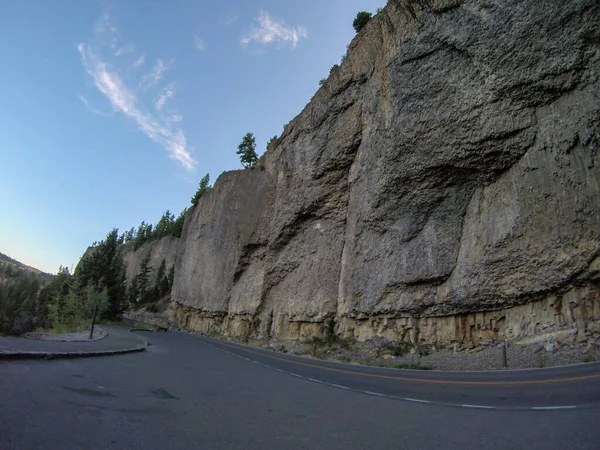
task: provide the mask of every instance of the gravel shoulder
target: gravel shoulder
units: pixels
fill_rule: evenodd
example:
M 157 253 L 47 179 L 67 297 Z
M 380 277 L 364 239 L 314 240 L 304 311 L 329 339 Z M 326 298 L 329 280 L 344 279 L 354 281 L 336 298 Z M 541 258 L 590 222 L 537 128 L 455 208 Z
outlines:
M 374 339 L 364 342 L 352 342 L 334 339 L 328 343 L 325 339 L 300 342 L 273 341 L 266 343 L 262 341 L 250 341 L 249 345 L 280 352 L 333 361 L 381 367 L 457 371 L 503 370 L 503 350 L 501 344 L 482 346 L 463 346 L 459 344 L 443 347 L 433 345 L 416 348 L 379 339 Z M 535 341 L 513 342 L 507 345 L 507 361 L 509 369 L 522 369 L 551 367 L 600 361 L 600 337 L 578 335 L 577 332 L 568 331 L 559 335 L 542 336 Z

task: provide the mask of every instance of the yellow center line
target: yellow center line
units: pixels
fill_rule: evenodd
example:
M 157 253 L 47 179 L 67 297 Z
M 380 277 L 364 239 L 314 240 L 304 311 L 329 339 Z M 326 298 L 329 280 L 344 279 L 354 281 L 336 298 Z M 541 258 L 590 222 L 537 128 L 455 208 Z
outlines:
M 279 357 L 265 353 L 249 350 L 242 347 L 234 346 L 227 344 L 221 344 L 223 345 L 253 354 L 301 366 L 341 373 L 366 377 L 418 383 L 465 385 L 489 385 L 498 386 L 548 384 L 581 381 L 600 378 L 600 373 L 589 375 L 574 377 L 543 379 L 541 380 L 500 381 L 469 381 L 447 380 L 441 380 L 422 378 L 415 378 L 365 373 L 316 365 Z

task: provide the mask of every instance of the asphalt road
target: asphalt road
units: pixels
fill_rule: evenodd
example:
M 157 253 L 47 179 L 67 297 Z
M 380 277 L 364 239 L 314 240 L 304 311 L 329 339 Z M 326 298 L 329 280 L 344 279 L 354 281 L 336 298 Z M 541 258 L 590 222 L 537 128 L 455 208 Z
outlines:
M 417 449 L 424 448 L 463 449 L 600 449 L 600 364 L 531 371 L 468 373 L 387 370 L 309 360 L 180 333 L 145 334 L 152 344 L 146 352 L 119 356 L 72 360 L 0 362 L 0 449 L 59 449 L 133 448 L 155 449 Z

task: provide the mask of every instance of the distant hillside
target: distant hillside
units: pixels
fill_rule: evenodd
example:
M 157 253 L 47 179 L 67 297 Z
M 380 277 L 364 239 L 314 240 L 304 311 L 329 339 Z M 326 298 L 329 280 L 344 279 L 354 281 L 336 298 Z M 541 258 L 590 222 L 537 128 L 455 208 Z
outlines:
M 20 335 L 26 332 L 33 330 L 35 326 L 42 326 L 44 322 L 35 316 L 47 316 L 48 312 L 47 301 L 43 303 L 38 302 L 40 290 L 51 282 L 55 276 L 26 265 L 0 252 L 0 335 L 5 334 Z
M 53 275 L 44 272 L 40 270 L 22 263 L 12 258 L 7 255 L 0 252 L 0 276 L 5 275 L 11 274 L 13 271 L 7 268 L 22 270 L 41 276 L 39 277 L 45 282 L 50 281 L 53 277 Z

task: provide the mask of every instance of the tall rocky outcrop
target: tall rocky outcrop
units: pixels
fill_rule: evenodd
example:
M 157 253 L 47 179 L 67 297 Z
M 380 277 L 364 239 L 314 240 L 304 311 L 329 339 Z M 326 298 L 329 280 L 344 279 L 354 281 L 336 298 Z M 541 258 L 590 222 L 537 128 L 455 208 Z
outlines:
M 488 340 L 525 335 L 563 326 L 596 327 L 600 319 L 600 174 L 597 149 L 600 144 L 600 3 L 596 0 L 393 0 L 353 39 L 345 62 L 333 72 L 299 116 L 292 120 L 253 170 L 229 172 L 220 177 L 211 192 L 189 213 L 177 249 L 171 317 L 182 326 L 242 338 L 250 336 L 297 339 L 322 334 L 326 328 L 361 340 L 377 334 L 396 340 L 439 342 L 458 340 Z

